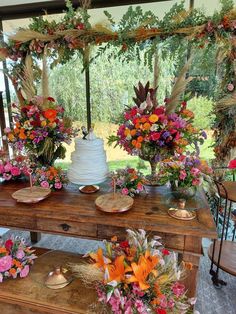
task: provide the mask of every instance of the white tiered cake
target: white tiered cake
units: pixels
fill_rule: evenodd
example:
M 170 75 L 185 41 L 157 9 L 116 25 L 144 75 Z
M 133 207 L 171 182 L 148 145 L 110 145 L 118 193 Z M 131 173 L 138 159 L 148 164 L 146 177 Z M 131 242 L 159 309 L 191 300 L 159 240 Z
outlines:
M 93 131 L 90 131 L 85 140 L 79 138 L 75 139 L 75 151 L 71 155 L 72 163 L 68 171 L 68 177 L 71 182 L 76 184 L 85 185 L 90 185 L 102 183 L 106 180 L 108 172 L 108 168 L 106 160 L 106 154 L 104 148 L 104 144 L 102 139 L 98 138 L 94 135 Z

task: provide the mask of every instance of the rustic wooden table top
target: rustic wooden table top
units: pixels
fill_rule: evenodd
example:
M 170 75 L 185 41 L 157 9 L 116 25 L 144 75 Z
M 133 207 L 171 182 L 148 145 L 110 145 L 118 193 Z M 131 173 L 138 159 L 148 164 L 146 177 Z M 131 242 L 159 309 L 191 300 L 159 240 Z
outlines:
M 191 221 L 181 221 L 173 218 L 168 215 L 167 211 L 169 207 L 173 207 L 171 204 L 171 195 L 170 190 L 166 187 L 148 187 L 148 194 L 139 195 L 134 198 L 134 204 L 131 210 L 123 213 L 118 213 L 112 214 L 101 212 L 95 208 L 95 199 L 99 196 L 109 191 L 109 184 L 104 184 L 100 186 L 100 191 L 93 194 L 84 194 L 79 192 L 79 186 L 71 184 L 59 191 L 53 192 L 47 199 L 35 204 L 31 204 L 17 203 L 11 196 L 13 192 L 26 186 L 26 182 L 3 182 L 0 186 L 0 225 L 3 226 L 24 228 L 30 230 L 35 230 L 44 231 L 43 222 L 55 220 L 61 222 L 65 221 L 67 224 L 75 222 L 80 223 L 85 226 L 87 224 L 92 229 L 93 225 L 100 225 L 104 228 L 109 228 L 109 226 L 127 228 L 143 228 L 148 231 L 156 231 L 170 234 L 212 238 L 216 238 L 216 228 L 206 200 L 202 191 L 193 201 L 187 201 L 187 207 L 197 207 L 197 217 Z M 36 223 L 41 220 L 41 224 Z

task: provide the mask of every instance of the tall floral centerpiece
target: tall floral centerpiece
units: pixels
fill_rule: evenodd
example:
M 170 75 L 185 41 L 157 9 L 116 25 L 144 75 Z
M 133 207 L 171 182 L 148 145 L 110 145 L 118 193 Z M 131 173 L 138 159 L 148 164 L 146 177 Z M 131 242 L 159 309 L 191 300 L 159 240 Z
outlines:
M 194 115 L 193 112 L 186 108 L 188 104 L 184 101 L 179 103 L 173 112 L 168 112 L 168 99 L 165 100 L 163 104 L 159 105 L 155 98 L 156 90 L 149 88 L 149 82 L 144 86 L 139 82 L 139 89 L 135 88 L 136 98 L 134 98 L 135 104 L 125 110 L 121 118 L 121 122 L 116 136 L 109 136 L 109 143 L 115 142 L 131 155 L 137 155 L 142 159 L 150 162 L 151 170 L 151 176 L 155 178 L 156 174 L 157 163 L 161 160 L 177 153 L 183 153 L 188 145 L 200 143 L 204 141 L 206 134 L 193 126 Z
M 47 97 L 46 102 L 46 106 L 44 105 L 45 101 L 44 97 L 37 96 L 21 105 L 15 106 L 14 119 L 14 125 L 10 128 L 6 128 L 5 131 L 9 143 L 13 144 L 16 149 L 20 151 L 25 151 L 30 156 L 32 161 L 38 165 L 51 166 L 57 158 L 63 159 L 65 156 L 65 149 L 62 145 L 62 143 L 70 144 L 72 138 L 76 135 L 76 131 L 72 127 L 72 121 L 64 115 L 64 110 L 62 106 L 58 105 L 52 97 Z

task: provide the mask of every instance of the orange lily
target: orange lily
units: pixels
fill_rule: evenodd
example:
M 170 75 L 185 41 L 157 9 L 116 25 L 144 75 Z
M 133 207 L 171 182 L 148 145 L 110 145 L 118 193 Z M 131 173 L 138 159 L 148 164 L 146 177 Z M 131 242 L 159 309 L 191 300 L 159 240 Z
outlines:
M 112 264 L 108 265 L 109 281 L 109 282 L 114 280 L 115 281 L 120 282 L 125 280 L 125 273 L 126 273 L 133 270 L 129 266 L 125 267 L 124 259 L 125 257 L 124 255 L 120 255 L 122 256 L 119 256 L 115 259 L 114 264 Z
M 102 268 L 105 269 L 108 263 L 111 263 L 111 260 L 103 256 L 103 251 L 100 247 L 97 251 L 97 253 L 93 253 L 93 252 L 88 255 L 95 261 L 94 266 L 98 268 Z
M 136 282 L 138 283 L 141 290 L 145 290 L 149 288 L 151 286 L 146 282 L 147 278 L 150 273 L 153 273 L 154 276 L 157 276 L 157 270 L 154 269 L 158 262 L 158 257 L 156 256 L 151 256 L 149 251 L 145 251 L 145 256 L 140 256 L 140 258 L 138 262 L 138 264 L 134 263 L 131 264 L 131 265 L 134 275 L 129 278 L 128 277 L 128 282 Z

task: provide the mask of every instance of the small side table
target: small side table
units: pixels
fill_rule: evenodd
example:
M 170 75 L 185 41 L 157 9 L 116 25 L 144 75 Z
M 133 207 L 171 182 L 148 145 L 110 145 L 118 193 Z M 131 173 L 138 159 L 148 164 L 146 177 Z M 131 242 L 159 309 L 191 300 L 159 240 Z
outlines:
M 222 226 L 221 235 L 219 239 L 213 241 L 208 251 L 208 255 L 211 260 L 211 266 L 210 273 L 212 276 L 212 280 L 214 285 L 219 288 L 227 284 L 225 281 L 219 279 L 219 268 L 230 274 L 236 277 L 236 242 L 234 242 L 235 237 L 236 223 L 236 216 L 232 216 L 232 203 L 235 202 L 236 204 L 236 181 L 226 181 L 220 182 L 216 181 L 215 183 L 218 191 L 219 200 L 218 203 L 216 217 L 216 221 L 217 229 L 219 226 L 219 217 L 221 213 L 223 216 L 223 221 Z M 228 238 L 228 232 L 230 219 L 234 219 L 234 228 L 231 241 Z M 221 205 L 223 199 L 225 203 L 223 211 Z M 215 264 L 216 270 L 213 269 Z

